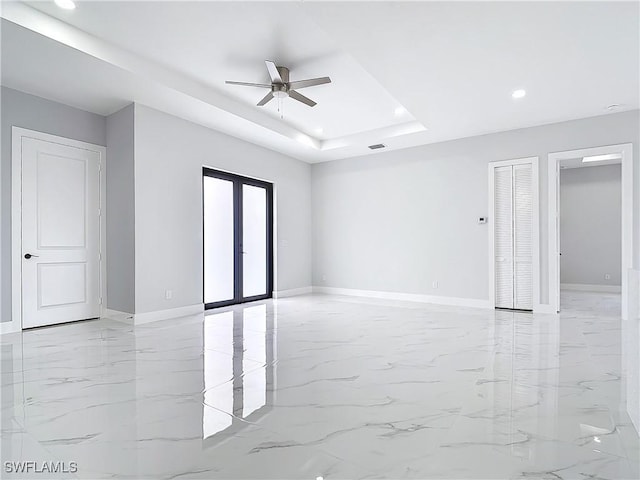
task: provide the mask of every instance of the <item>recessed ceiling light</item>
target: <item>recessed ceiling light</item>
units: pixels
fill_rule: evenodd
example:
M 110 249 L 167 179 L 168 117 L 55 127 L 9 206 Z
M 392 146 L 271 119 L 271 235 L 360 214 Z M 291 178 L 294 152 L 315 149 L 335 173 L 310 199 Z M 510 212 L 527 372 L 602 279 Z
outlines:
M 619 104 L 611 104 L 606 107 L 608 111 L 609 110 L 615 110 L 621 107 L 621 105 Z
M 394 112 L 396 116 L 400 116 L 404 115 L 407 111 L 404 107 L 400 106 L 396 108 Z
M 75 2 L 72 0 L 54 0 L 56 5 L 61 8 L 64 9 L 68 10 L 72 10 L 76 8 Z
M 526 91 L 523 89 L 518 89 L 514 91 L 513 90 L 512 96 L 515 100 L 516 99 L 522 98 L 526 96 Z
M 582 161 L 583 163 L 592 162 L 621 159 L 623 156 L 619 153 L 611 153 L 613 154 L 608 154 L 589 156 L 583 157 Z

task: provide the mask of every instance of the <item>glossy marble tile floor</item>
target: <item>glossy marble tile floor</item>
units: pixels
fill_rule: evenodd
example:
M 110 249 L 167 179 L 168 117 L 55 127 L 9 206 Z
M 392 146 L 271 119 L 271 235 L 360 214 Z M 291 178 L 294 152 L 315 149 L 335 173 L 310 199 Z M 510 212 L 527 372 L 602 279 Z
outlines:
M 554 479 L 631 479 L 639 477 L 640 449 L 637 435 L 624 411 L 624 381 L 621 372 L 621 326 L 617 296 L 572 293 L 564 295 L 561 317 L 316 295 L 277 300 L 135 327 L 109 319 L 44 328 L 2 338 L 1 447 L 3 478 L 317 479 L 363 478 Z M 41 469 L 45 462 L 77 462 L 76 473 L 7 473 L 5 462 L 32 461 Z

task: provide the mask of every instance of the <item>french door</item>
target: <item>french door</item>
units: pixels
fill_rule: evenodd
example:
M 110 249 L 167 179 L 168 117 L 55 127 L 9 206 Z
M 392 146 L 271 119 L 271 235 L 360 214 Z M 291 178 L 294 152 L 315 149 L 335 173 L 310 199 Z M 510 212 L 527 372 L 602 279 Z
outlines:
M 273 187 L 270 183 L 203 167 L 204 261 L 204 302 L 207 309 L 273 297 Z

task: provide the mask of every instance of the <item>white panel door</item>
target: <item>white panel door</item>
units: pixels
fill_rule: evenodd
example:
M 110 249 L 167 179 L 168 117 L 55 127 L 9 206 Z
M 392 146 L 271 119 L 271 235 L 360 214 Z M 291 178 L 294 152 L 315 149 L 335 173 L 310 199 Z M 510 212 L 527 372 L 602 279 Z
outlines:
M 513 264 L 514 259 L 513 250 L 513 197 L 512 166 L 496 167 L 494 171 L 495 218 L 494 222 L 495 248 L 495 307 L 514 309 L 514 297 Z
M 533 307 L 533 266 L 532 262 L 533 252 L 533 208 L 532 177 L 533 173 L 531 164 L 513 165 L 513 217 L 514 285 L 514 309 L 531 310 Z
M 100 153 L 57 143 L 22 137 L 22 328 L 34 327 L 99 317 L 100 309 Z

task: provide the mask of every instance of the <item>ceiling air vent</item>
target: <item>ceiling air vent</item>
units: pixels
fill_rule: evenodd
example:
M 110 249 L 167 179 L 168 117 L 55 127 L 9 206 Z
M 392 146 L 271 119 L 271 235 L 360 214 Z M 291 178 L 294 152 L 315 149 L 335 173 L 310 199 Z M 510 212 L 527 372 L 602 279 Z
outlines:
M 369 145 L 368 148 L 373 150 L 377 149 L 381 149 L 387 147 L 383 144 L 376 144 L 372 145 Z

